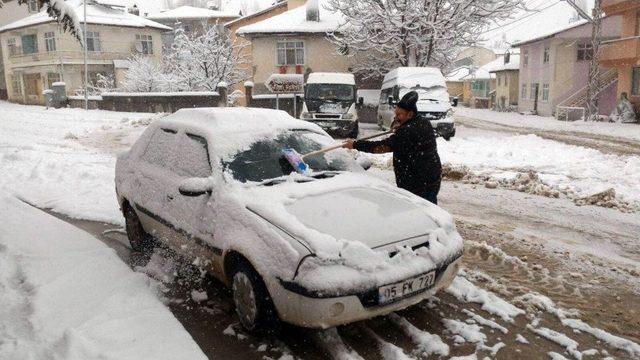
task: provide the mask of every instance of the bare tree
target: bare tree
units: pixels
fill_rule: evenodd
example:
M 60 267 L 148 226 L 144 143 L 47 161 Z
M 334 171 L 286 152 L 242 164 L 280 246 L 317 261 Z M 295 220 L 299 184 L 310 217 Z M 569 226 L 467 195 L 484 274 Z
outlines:
M 447 66 L 455 55 L 455 49 L 471 45 L 477 42 L 481 33 L 492 22 L 510 17 L 514 11 L 523 6 L 523 0 L 332 0 L 328 0 L 328 10 L 340 13 L 344 18 L 344 23 L 329 35 L 341 53 L 359 57 L 355 71 L 365 72 L 373 76 L 382 74 L 396 66 Z

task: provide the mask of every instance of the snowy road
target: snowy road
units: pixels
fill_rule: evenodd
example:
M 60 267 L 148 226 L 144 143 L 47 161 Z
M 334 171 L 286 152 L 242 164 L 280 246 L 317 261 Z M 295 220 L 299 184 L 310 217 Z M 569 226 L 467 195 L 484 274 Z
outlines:
M 0 122 L 0 170 L 4 175 L 0 187 L 43 208 L 51 208 L 62 214 L 65 220 L 93 234 L 110 247 L 131 267 L 158 280 L 165 303 L 209 358 L 235 358 L 372 359 L 433 358 L 474 354 L 479 358 L 549 358 L 551 352 L 575 359 L 607 358 L 631 359 L 639 357 L 640 306 L 637 302 L 640 280 L 639 216 L 601 207 L 578 207 L 568 198 L 550 198 L 498 188 L 491 189 L 458 181 L 445 181 L 440 197 L 443 207 L 456 216 L 460 232 L 467 241 L 464 268 L 449 291 L 428 302 L 394 315 L 339 328 L 335 331 L 303 331 L 287 327 L 279 338 L 256 338 L 245 335 L 238 329 L 229 293 L 218 283 L 200 277 L 197 270 L 160 250 L 145 267 L 140 267 L 142 260 L 130 251 L 125 238 L 117 232 L 102 232 L 118 228 L 121 222 L 113 192 L 113 155 L 129 146 L 148 122 L 150 115 L 92 112 L 89 118 L 80 110 L 47 111 L 37 107 L 23 107 L 0 102 L 3 118 Z M 505 141 L 514 135 L 507 132 L 460 127 L 457 139 L 448 144 L 440 143 L 443 160 L 465 161 L 478 155 L 464 152 L 488 141 Z M 612 160 L 635 166 L 633 155 L 619 153 L 610 158 L 595 154 L 596 165 Z M 583 148 L 545 140 L 547 145 L 567 151 L 569 156 L 585 154 Z M 392 171 L 383 165 L 369 170 L 377 176 L 393 181 Z M 487 163 L 492 172 L 505 171 L 502 164 Z M 550 163 L 528 164 L 548 173 Z M 207 292 L 207 300 L 196 303 L 203 295 L 195 290 Z M 571 176 L 580 175 L 580 169 L 572 168 Z M 633 186 L 618 178 L 620 186 Z M 528 160 L 511 156 L 512 162 Z

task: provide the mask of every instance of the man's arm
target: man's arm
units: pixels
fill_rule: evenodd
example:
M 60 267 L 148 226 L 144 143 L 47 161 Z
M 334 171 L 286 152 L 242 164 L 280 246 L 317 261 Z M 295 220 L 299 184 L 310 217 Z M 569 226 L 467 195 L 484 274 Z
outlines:
M 344 147 L 350 149 L 355 149 L 359 151 L 378 154 L 381 153 L 393 152 L 395 143 L 395 134 L 387 138 L 379 141 L 364 141 L 348 140 Z

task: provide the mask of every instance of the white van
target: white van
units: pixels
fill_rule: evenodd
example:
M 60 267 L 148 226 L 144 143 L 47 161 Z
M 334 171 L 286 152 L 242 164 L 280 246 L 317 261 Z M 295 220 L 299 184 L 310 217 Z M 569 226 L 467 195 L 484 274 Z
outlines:
M 332 136 L 356 138 L 358 134 L 358 119 L 357 106 L 362 105 L 363 100 L 357 98 L 356 84 L 354 75 L 349 73 L 310 73 L 305 86 L 304 104 L 300 119 L 312 122 L 320 126 Z
M 448 140 L 455 135 L 455 126 L 453 116 L 453 111 L 446 85 L 446 81 L 440 70 L 432 67 L 399 67 L 386 74 L 383 82 L 378 110 L 378 125 L 384 129 L 389 129 L 395 117 L 395 104 L 408 92 L 414 90 L 418 92 L 419 98 L 417 105 L 419 117 L 430 120 L 436 134 Z

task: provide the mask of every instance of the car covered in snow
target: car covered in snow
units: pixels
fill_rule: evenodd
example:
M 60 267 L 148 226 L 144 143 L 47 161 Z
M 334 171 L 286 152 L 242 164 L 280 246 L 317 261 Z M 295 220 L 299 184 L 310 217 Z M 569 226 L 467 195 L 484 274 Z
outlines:
M 408 91 L 417 91 L 419 98 L 417 103 L 418 117 L 430 121 L 437 135 L 447 140 L 455 136 L 455 124 L 453 116 L 453 109 L 446 85 L 446 80 L 439 69 L 431 67 L 401 67 L 390 71 L 385 75 L 381 90 L 380 102 L 378 108 L 378 125 L 384 129 L 389 129 L 394 120 L 395 114 L 395 105 Z
M 249 331 L 272 329 L 281 321 L 303 327 L 326 328 L 386 314 L 415 304 L 448 286 L 455 276 L 463 249 L 463 242 L 450 215 L 443 209 L 369 174 L 348 150 L 341 149 L 307 159 L 308 171 L 298 174 L 282 155 L 284 149 L 294 149 L 302 155 L 336 142 L 317 125 L 296 119 L 281 111 L 243 108 L 213 108 L 209 109 L 186 109 L 153 122 L 128 152 L 119 156 L 116 165 L 116 194 L 126 221 L 126 230 L 133 249 L 144 251 L 159 242 L 199 265 L 231 288 L 240 322 Z

